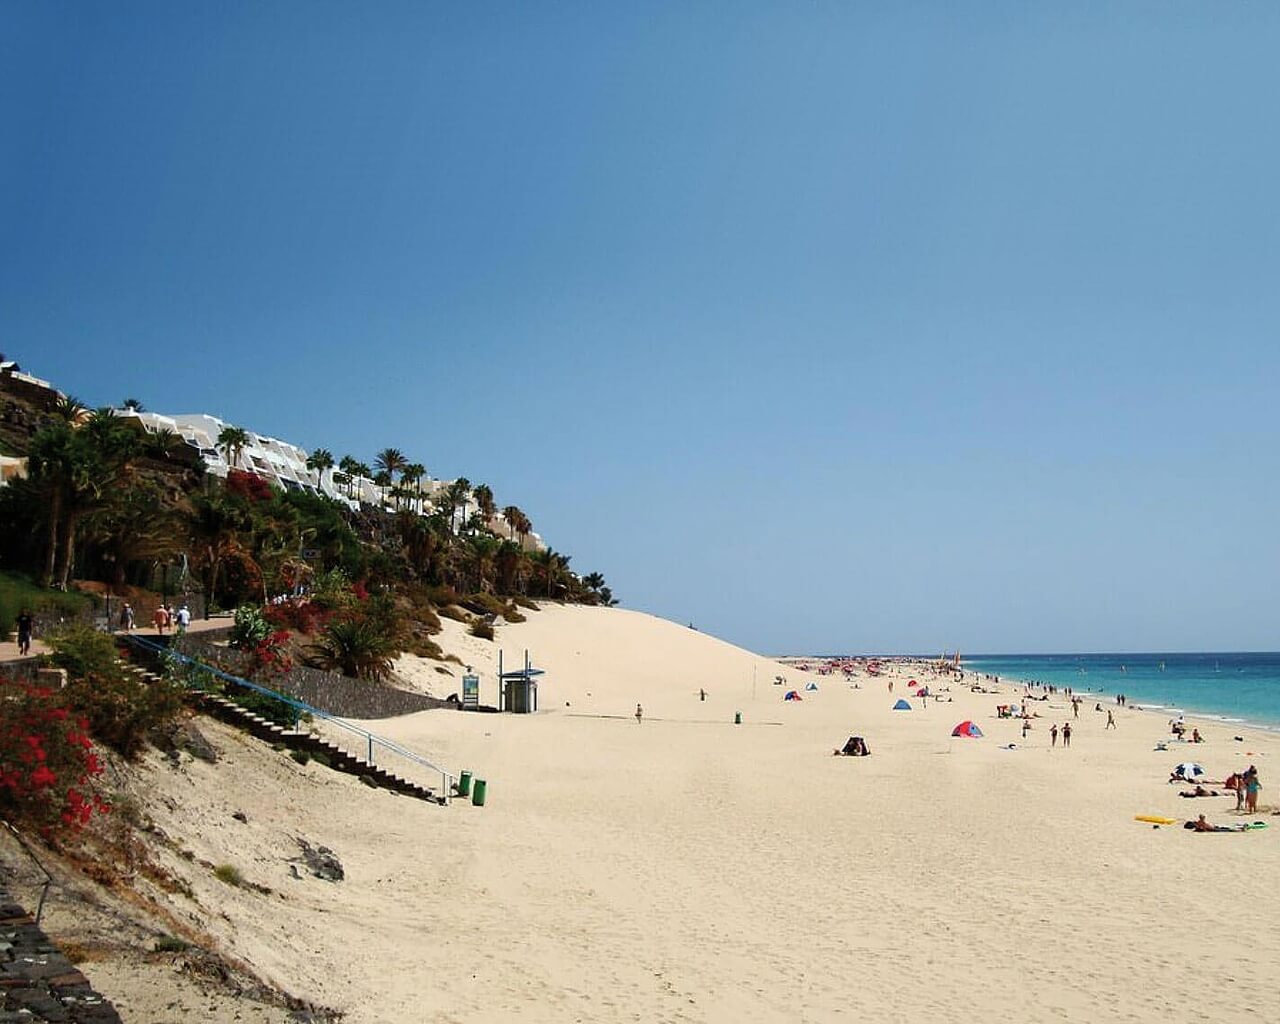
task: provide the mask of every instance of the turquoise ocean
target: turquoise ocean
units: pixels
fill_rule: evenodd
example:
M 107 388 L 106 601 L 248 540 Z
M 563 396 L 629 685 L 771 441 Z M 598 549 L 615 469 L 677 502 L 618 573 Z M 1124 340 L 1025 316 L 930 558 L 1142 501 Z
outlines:
M 1129 653 L 1121 654 L 981 655 L 963 657 L 963 669 L 1014 679 L 1072 687 L 1077 693 L 1097 693 L 1105 707 L 1119 692 L 1126 695 L 1130 704 L 1176 709 L 1189 714 L 1280 729 L 1280 653 Z

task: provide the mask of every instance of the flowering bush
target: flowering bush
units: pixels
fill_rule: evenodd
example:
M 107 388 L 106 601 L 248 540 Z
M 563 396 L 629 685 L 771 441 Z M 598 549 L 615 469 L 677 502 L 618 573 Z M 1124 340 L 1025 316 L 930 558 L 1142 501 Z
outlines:
M 289 629 L 312 636 L 321 630 L 333 614 L 331 610 L 317 605 L 315 601 L 304 598 L 297 598 L 267 606 L 264 610 L 264 618 L 273 626 L 283 629 Z
M 253 650 L 253 676 L 266 676 L 282 674 L 291 669 L 293 663 L 286 646 L 290 638 L 289 631 L 278 630 L 271 633 L 257 643 Z
M 260 476 L 240 470 L 232 469 L 228 475 L 226 483 L 227 491 L 255 503 L 266 501 L 272 497 L 272 489 L 267 480 Z
M 107 813 L 111 808 L 96 789 L 95 781 L 104 769 L 89 739 L 89 719 L 74 714 L 62 693 L 0 677 L 0 812 L 9 820 L 33 826 L 48 838 L 83 827 L 95 813 Z

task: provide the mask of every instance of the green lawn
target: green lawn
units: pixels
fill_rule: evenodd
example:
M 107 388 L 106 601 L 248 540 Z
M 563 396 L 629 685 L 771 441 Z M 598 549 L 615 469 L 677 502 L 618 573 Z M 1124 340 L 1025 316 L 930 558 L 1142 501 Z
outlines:
M 86 595 L 44 589 L 23 576 L 0 571 L 0 639 L 8 639 L 12 636 L 17 616 L 24 607 L 38 613 L 44 611 L 61 611 L 68 615 L 79 615 L 93 600 Z

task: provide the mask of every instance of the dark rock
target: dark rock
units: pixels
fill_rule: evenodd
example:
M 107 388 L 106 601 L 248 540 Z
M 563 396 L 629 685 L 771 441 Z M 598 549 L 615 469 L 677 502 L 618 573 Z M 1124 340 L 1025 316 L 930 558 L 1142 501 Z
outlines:
M 232 818 L 243 823 L 248 823 L 247 815 L 242 811 L 237 811 L 232 814 Z
M 303 861 L 312 875 L 323 880 L 334 881 L 342 881 L 345 877 L 344 868 L 333 851 L 323 845 L 314 847 L 304 839 L 299 838 L 298 842 L 301 849 Z

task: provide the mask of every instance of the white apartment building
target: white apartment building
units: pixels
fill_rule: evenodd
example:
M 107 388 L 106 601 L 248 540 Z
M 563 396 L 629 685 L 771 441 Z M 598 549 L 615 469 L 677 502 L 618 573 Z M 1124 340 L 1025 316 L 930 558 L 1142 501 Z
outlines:
M 217 437 L 230 424 L 207 414 L 166 415 L 127 410 L 116 410 L 116 416 L 136 421 L 143 430 L 152 434 L 166 430 L 180 436 L 186 444 L 196 449 L 208 472 L 225 479 L 232 468 L 255 474 L 284 489 L 321 493 L 356 510 L 362 505 L 378 507 L 391 511 L 407 508 L 421 515 L 430 515 L 436 510 L 438 501 L 452 482 L 425 477 L 419 484 L 415 496 L 401 497 L 399 505 L 372 480 L 362 476 L 348 477 L 335 467 L 319 472 L 307 468 L 307 451 L 285 441 L 247 431 L 247 442 L 231 466 L 217 444 Z M 466 522 L 478 509 L 478 504 L 469 495 L 458 514 L 460 522 Z M 526 550 L 539 550 L 546 547 L 539 535 L 532 533 L 523 539 Z M 509 531 L 499 516 L 490 520 L 490 528 L 499 536 L 506 537 Z

